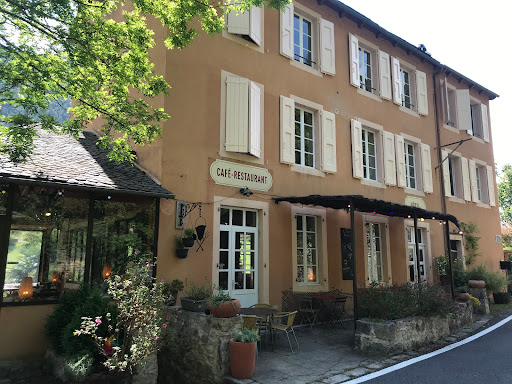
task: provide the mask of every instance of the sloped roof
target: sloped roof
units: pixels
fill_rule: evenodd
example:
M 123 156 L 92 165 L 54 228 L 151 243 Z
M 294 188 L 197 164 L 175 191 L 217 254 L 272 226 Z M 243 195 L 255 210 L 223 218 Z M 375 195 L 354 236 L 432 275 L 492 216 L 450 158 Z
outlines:
M 93 191 L 104 191 L 110 193 L 119 193 L 152 197 L 172 198 L 175 196 L 171 192 L 160 186 L 141 170 L 134 166 L 126 163 L 119 164 L 109 161 L 106 155 L 108 151 L 100 149 L 96 144 L 98 137 L 92 132 L 81 132 L 78 141 L 69 135 L 60 135 L 42 130 L 38 130 L 38 136 L 34 141 L 34 154 L 24 163 L 14 164 L 6 154 L 0 154 L 0 182 L 9 182 L 45 184 L 63 188 L 72 187 L 78 189 Z

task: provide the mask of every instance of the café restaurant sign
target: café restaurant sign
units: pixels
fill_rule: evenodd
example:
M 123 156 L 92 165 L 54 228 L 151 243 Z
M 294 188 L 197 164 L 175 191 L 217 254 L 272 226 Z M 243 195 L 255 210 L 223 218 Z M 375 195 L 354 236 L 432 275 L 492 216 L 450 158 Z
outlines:
M 422 208 L 422 209 L 426 209 L 426 204 L 424 200 L 418 197 L 408 196 L 405 199 L 405 205 L 410 206 Z
M 252 190 L 267 191 L 272 187 L 272 177 L 268 170 L 264 168 L 257 167 L 230 162 L 222 160 L 215 160 L 210 167 L 210 175 L 216 184 L 242 188 L 247 187 Z

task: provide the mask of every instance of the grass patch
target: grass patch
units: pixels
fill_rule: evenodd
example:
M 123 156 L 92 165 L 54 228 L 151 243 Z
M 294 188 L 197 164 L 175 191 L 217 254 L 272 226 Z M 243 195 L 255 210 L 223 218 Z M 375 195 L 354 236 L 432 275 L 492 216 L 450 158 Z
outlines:
M 512 308 L 512 301 L 511 303 L 505 304 L 496 304 L 490 303 L 490 315 L 493 316 L 494 316 L 504 311 Z

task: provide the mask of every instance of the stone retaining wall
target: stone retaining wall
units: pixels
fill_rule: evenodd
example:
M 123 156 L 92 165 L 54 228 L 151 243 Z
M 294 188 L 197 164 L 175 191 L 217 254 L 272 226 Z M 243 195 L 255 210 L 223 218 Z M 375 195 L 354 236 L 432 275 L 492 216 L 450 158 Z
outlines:
M 230 374 L 229 353 L 229 339 L 242 330 L 242 318 L 238 316 L 231 318 L 218 318 L 202 313 L 183 311 L 178 311 L 179 320 L 184 322 L 183 328 L 179 332 L 175 341 L 160 351 L 158 355 L 159 384 L 212 384 L 221 383 L 223 376 Z
M 489 304 L 488 294 L 487 293 L 486 288 L 469 288 L 469 293 L 480 301 L 481 305 L 477 307 L 475 305 L 474 308 L 474 313 L 479 314 L 489 314 L 490 311 Z
M 472 315 L 473 311 L 470 303 L 459 304 L 459 311 L 454 318 L 426 317 L 413 317 L 377 323 L 363 320 L 357 320 L 356 347 L 364 353 L 379 354 L 392 354 L 402 352 L 412 348 L 433 342 L 448 335 L 455 330 L 472 322 Z

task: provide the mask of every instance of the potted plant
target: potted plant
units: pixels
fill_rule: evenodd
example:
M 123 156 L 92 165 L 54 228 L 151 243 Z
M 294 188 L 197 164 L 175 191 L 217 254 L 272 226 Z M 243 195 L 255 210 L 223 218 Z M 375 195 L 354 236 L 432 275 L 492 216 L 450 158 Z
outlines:
M 499 272 L 488 272 L 487 275 L 486 285 L 488 292 L 493 294 L 494 302 L 496 304 L 505 304 L 510 302 L 510 294 L 504 291 L 507 285 L 508 281 L 506 277 Z
M 470 300 L 470 295 L 467 291 L 467 288 L 464 286 L 457 288 L 457 292 L 456 297 L 457 301 L 462 302 L 466 302 Z
M 441 284 L 441 285 L 446 286 L 451 284 L 451 278 L 449 274 L 448 275 L 449 269 L 449 264 L 448 259 L 446 256 L 442 255 L 434 259 L 435 260 L 437 269 Z
M 207 303 L 208 299 L 212 296 L 212 287 L 208 285 L 203 285 L 199 286 L 192 282 L 187 289 L 185 293 L 185 296 L 181 298 L 181 303 L 183 310 L 195 312 L 205 312 L 206 309 L 208 309 Z
M 184 247 L 190 248 L 191 247 L 194 245 L 194 242 L 196 238 L 195 229 L 191 228 L 186 228 L 184 231 L 184 233 L 182 239 Z
M 257 342 L 259 339 L 259 335 L 254 331 L 245 329 L 236 334 L 234 338 L 230 340 L 230 363 L 232 376 L 238 379 L 248 379 L 252 377 L 254 372 L 255 364 Z
M 178 293 L 184 289 L 184 285 L 182 281 L 178 279 L 174 279 L 170 284 L 165 284 L 164 287 L 164 291 L 165 295 L 169 297 L 169 296 L 173 298 L 170 301 L 170 305 L 174 305 L 177 301 Z
M 237 315 L 241 307 L 240 301 L 237 299 L 232 299 L 228 294 L 223 292 L 219 290 L 218 294 L 214 295 L 210 298 L 210 311 L 214 317 L 223 318 L 228 318 L 233 317 Z
M 188 249 L 186 248 L 184 248 L 183 240 L 181 237 L 177 236 L 176 239 L 176 256 L 179 258 L 183 259 L 187 257 L 188 253 Z

